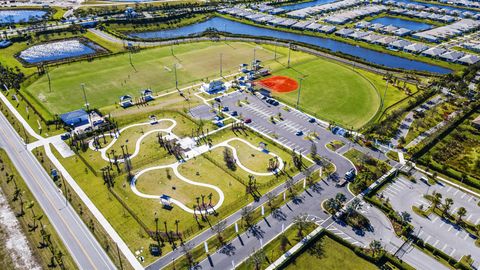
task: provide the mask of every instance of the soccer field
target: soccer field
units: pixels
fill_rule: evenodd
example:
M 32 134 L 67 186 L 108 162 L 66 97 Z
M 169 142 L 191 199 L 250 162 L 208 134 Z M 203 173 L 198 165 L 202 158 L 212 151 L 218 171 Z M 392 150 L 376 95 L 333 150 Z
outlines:
M 198 43 L 177 45 L 173 47 L 174 56 L 172 56 L 170 47 L 163 47 L 148 49 L 132 54 L 132 66 L 128 53 L 95 60 L 91 62 L 82 61 L 53 68 L 49 71 L 51 82 L 51 92 L 49 89 L 47 76 L 43 76 L 25 89 L 51 113 L 56 114 L 81 108 L 84 104 L 82 91 L 80 87 L 81 83 L 85 83 L 85 88 L 90 106 L 96 108 L 101 108 L 118 102 L 120 96 L 128 94 L 134 97 L 140 96 L 140 89 L 151 88 L 155 93 L 175 88 L 174 64 L 177 63 L 177 75 L 180 87 L 189 85 L 202 79 L 212 79 L 220 76 L 220 54 L 222 54 L 223 64 L 223 74 L 227 75 L 238 71 L 239 64 L 253 61 L 255 44 L 241 43 L 224 43 L 202 42 Z M 274 57 L 273 52 L 258 48 L 255 53 L 258 60 L 266 61 Z
M 366 124 L 376 113 L 380 105 L 380 98 L 376 89 L 368 80 L 350 68 L 321 58 L 314 58 L 310 61 L 295 65 L 289 69 L 283 69 L 273 73 L 276 75 L 284 75 L 295 79 L 299 82 L 303 77 L 300 98 L 300 108 L 323 119 L 336 122 L 348 127 L 359 128 Z M 297 103 L 298 90 L 293 92 L 281 94 L 276 94 L 276 97 L 292 105 Z

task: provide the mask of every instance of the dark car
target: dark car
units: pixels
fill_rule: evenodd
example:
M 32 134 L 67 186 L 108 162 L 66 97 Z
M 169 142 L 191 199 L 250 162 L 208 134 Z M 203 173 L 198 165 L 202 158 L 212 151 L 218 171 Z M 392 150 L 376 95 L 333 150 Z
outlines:
M 316 122 L 315 118 L 310 118 L 309 121 L 309 123 L 315 123 Z
M 66 140 L 70 138 L 71 134 L 70 136 L 70 133 L 64 133 L 66 134 L 62 134 L 61 137 L 62 140 Z
M 244 124 L 245 122 L 247 124 L 252 122 L 253 121 L 249 118 L 248 118 L 244 120 Z

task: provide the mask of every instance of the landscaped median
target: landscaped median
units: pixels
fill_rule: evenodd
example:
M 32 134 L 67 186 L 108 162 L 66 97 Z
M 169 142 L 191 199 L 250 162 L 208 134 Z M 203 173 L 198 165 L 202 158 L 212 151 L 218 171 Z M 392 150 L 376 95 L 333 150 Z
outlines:
M 29 246 L 43 269 L 76 269 L 77 265 L 66 249 L 53 226 L 50 222 L 30 190 L 13 165 L 5 151 L 0 149 L 0 186 L 8 201 L 12 210 L 16 212 L 17 218 L 22 228 L 23 233 L 26 235 L 30 245 Z M 4 269 L 10 269 L 7 265 L 3 265 Z

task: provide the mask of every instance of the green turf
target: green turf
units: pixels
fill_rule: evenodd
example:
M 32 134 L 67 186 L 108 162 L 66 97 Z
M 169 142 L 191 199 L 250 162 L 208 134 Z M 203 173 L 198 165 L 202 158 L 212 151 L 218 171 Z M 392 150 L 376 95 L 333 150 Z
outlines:
M 48 80 L 45 75 L 25 89 L 42 103 L 51 113 L 61 113 L 80 108 L 84 103 L 80 84 L 85 83 L 86 92 L 91 107 L 99 108 L 117 103 L 121 95 L 129 94 L 135 97 L 140 96 L 139 91 L 146 88 L 150 88 L 156 92 L 164 91 L 175 87 L 175 83 L 173 67 L 174 63 L 178 63 L 177 72 L 179 85 L 187 86 L 201 79 L 212 79 L 219 76 L 220 54 L 223 53 L 223 72 L 227 74 L 238 71 L 238 65 L 253 58 L 254 45 L 243 43 L 235 43 L 229 44 L 221 43 L 204 42 L 192 44 L 182 44 L 174 47 L 174 56 L 171 56 L 171 47 L 162 47 L 145 50 L 132 54 L 132 65 L 130 65 L 129 54 L 122 54 L 88 62 L 84 61 L 60 66 L 49 71 L 52 85 L 52 92 L 48 90 Z M 273 57 L 271 52 L 264 50 L 257 50 L 256 56 L 263 61 Z
M 323 119 L 336 122 L 348 127 L 359 128 L 368 122 L 376 113 L 380 103 L 380 99 L 375 88 L 371 85 L 369 81 L 351 69 L 339 64 L 320 58 L 314 58 L 313 60 L 293 66 L 292 68 L 278 71 L 274 75 L 284 75 L 294 78 L 298 80 L 303 77 L 300 99 L 300 107 L 308 112 L 314 114 Z M 298 91 L 289 93 L 275 95 L 293 105 L 297 102 Z
M 307 250 L 298 257 L 285 268 L 287 270 L 302 270 L 313 269 L 336 270 L 354 270 L 359 269 L 366 270 L 370 270 L 378 269 L 375 265 L 357 256 L 353 251 L 333 240 L 327 236 L 323 236 Z

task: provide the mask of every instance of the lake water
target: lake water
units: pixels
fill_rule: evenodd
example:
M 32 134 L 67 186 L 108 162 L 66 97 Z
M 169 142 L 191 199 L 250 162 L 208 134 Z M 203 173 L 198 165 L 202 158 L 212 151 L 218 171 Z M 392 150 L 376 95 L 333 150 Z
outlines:
M 338 1 L 336 0 L 317 0 L 315 1 L 305 2 L 296 4 L 292 4 L 283 6 L 279 6 L 283 9 L 289 11 L 296 10 L 312 6 L 317 5 L 326 4 Z
M 369 62 L 392 68 L 400 68 L 408 70 L 414 70 L 445 74 L 451 72 L 450 70 L 442 67 L 387 54 L 337 41 L 325 38 L 304 35 L 265 28 L 254 26 L 238 22 L 219 17 L 215 17 L 203 22 L 198 23 L 178 28 L 148 32 L 130 33 L 128 36 L 145 39 L 160 39 L 182 37 L 197 34 L 202 32 L 209 28 L 213 28 L 235 34 L 240 34 L 252 36 L 262 36 L 284 40 L 289 40 L 296 41 L 328 49 L 334 52 L 340 52 L 364 59 Z
M 430 24 L 419 22 L 402 19 L 393 17 L 386 16 L 384 17 L 377 18 L 369 22 L 375 23 L 379 23 L 385 25 L 393 25 L 393 26 L 406 28 L 415 31 L 421 31 L 426 30 L 432 28 L 432 25 Z
M 15 23 L 33 21 L 41 19 L 47 12 L 42 10 L 0 10 L 0 24 L 11 24 Z
M 32 64 L 47 61 L 52 61 L 64 59 L 69 58 L 77 57 L 90 54 L 94 54 L 96 51 L 93 46 L 89 46 L 84 44 L 78 40 L 74 39 L 75 40 L 67 40 L 36 45 L 33 46 L 25 50 L 20 53 L 19 57 L 28 63 Z

